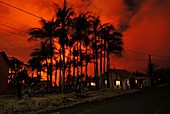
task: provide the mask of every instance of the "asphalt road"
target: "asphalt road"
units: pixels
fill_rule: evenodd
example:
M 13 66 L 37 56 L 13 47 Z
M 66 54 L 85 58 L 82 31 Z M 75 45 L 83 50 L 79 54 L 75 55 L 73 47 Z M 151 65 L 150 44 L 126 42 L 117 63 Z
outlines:
M 170 114 L 170 86 L 165 86 L 167 87 L 162 87 L 156 88 L 142 92 L 131 94 L 126 95 L 117 97 L 107 99 L 103 101 L 97 101 L 90 103 L 86 103 L 73 106 L 68 108 L 64 108 L 49 112 L 47 113 L 54 114 Z

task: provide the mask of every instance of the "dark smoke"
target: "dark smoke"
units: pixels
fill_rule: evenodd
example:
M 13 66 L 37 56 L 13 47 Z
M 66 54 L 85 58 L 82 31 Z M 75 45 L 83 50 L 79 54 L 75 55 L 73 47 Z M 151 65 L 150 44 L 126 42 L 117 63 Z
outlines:
M 131 18 L 137 14 L 141 8 L 144 2 L 144 0 L 124 0 L 124 2 L 127 7 L 126 9 L 127 9 L 124 14 L 120 20 L 119 31 L 121 31 L 122 32 L 127 30 L 129 26 L 129 21 L 130 23 Z

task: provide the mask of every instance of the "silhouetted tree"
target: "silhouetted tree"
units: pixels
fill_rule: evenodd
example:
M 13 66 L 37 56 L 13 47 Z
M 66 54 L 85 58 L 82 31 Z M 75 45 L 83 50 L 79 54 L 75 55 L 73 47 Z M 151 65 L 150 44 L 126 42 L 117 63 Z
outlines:
M 9 78 L 10 83 L 14 86 L 15 84 L 15 80 L 16 76 L 18 73 L 18 72 L 22 70 L 24 66 L 24 63 L 22 61 L 15 57 L 9 57 L 10 67 L 10 80 Z
M 62 93 L 64 93 L 64 89 L 65 73 L 65 45 L 69 43 L 67 43 L 68 41 L 68 35 L 70 31 L 72 23 L 72 18 L 74 15 L 75 14 L 71 7 L 68 7 L 66 1 L 67 0 L 64 0 L 64 3 L 63 7 L 59 7 L 59 5 L 55 5 L 57 6 L 57 11 L 56 16 L 57 18 L 56 23 L 60 24 L 59 25 L 58 32 L 59 43 L 62 49 L 62 54 L 63 58 L 62 56 L 63 60 L 62 59 L 63 63 L 62 68 L 63 73 L 61 74 L 63 74 L 62 79 Z
M 75 31 L 74 34 L 75 39 L 76 37 L 77 44 L 78 42 L 80 43 L 79 50 L 80 59 L 79 63 L 80 67 L 81 71 L 80 69 L 81 73 L 80 75 L 81 85 L 82 85 L 83 68 L 83 61 L 84 59 L 82 49 L 82 42 L 84 45 L 85 38 L 86 40 L 89 36 L 89 32 L 91 25 L 89 19 L 90 15 L 89 17 L 89 12 L 85 12 L 87 13 L 81 13 L 76 17 L 74 19 L 74 24 L 73 22 Z M 78 49 L 78 44 L 77 46 L 77 51 Z
M 101 27 L 101 22 L 99 18 L 100 17 L 93 16 L 91 22 L 92 37 L 92 42 L 91 40 L 93 53 L 94 59 L 94 76 L 97 77 L 98 77 L 98 60 L 99 52 L 98 54 L 99 49 L 99 45 L 98 47 L 99 41 L 99 36 L 98 38 L 99 33 L 98 32 L 100 31 Z M 98 83 L 96 79 L 96 84 L 98 88 Z
M 122 55 L 123 47 L 122 34 L 116 31 L 112 25 L 110 26 L 109 27 L 110 30 L 112 28 L 111 32 L 109 29 L 110 33 L 109 31 L 107 35 L 106 33 L 106 37 L 104 37 L 106 41 L 106 45 L 107 59 L 107 71 L 109 71 L 110 63 L 110 54 L 115 55 L 117 57 L 121 57 Z M 108 72 L 107 75 L 107 79 L 109 79 L 108 76 Z M 109 84 L 108 85 L 109 87 Z
M 30 36 L 29 40 L 28 38 L 29 41 L 39 39 L 46 41 L 44 42 L 49 42 L 50 46 L 50 87 L 52 87 L 52 66 L 53 50 L 53 38 L 56 38 L 57 36 L 57 32 L 56 30 L 59 25 L 57 25 L 59 24 L 55 22 L 53 18 L 51 21 L 47 21 L 43 19 L 41 21 L 42 27 L 40 28 L 33 28 L 28 31 L 28 32 Z
M 40 72 L 40 78 L 41 76 L 41 72 L 44 67 L 47 71 L 47 90 L 49 86 L 49 81 L 48 77 L 49 73 L 49 67 L 48 60 L 50 57 L 50 46 L 49 44 L 45 42 L 41 42 L 41 46 L 40 48 L 36 48 L 35 47 L 34 52 L 33 52 L 29 55 L 32 57 L 28 62 L 34 71 L 35 68 L 37 71 L 37 75 L 38 77 L 38 72 Z M 45 64 L 42 63 L 45 61 Z

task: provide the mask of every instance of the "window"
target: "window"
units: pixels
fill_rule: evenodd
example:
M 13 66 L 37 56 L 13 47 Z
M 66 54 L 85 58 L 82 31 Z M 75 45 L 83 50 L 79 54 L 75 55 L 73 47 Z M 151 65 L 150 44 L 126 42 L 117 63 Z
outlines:
M 118 80 L 116 80 L 116 86 L 120 86 L 120 81 Z
M 105 84 L 107 85 L 107 80 L 105 80 Z
M 138 82 L 137 78 L 135 81 L 136 85 Z
M 95 82 L 91 82 L 91 86 L 96 86 L 96 83 Z

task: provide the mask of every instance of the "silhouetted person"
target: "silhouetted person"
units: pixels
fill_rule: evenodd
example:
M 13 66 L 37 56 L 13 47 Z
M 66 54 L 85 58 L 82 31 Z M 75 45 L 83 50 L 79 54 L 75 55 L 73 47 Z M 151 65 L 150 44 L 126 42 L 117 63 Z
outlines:
M 21 86 L 22 88 L 21 83 L 20 76 L 20 72 L 16 75 L 16 79 L 17 83 L 16 82 L 17 86 L 17 96 L 20 100 L 21 98 Z

